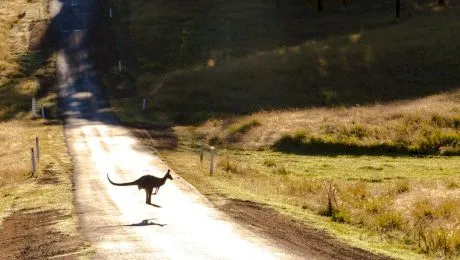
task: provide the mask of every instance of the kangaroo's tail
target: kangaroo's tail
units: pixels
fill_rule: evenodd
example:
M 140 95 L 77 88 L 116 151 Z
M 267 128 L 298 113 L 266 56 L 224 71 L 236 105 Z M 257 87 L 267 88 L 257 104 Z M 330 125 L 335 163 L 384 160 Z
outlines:
M 137 181 L 130 182 L 124 183 L 116 183 L 110 180 L 108 173 L 107 172 L 107 177 L 110 183 L 117 186 L 124 186 L 137 185 Z

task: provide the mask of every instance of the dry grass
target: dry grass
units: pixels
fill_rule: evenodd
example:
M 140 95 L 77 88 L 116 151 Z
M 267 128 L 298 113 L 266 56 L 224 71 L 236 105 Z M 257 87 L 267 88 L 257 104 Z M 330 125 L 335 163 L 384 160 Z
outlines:
M 204 163 L 199 163 L 198 150 L 194 148 L 181 146 L 178 150 L 165 150 L 160 153 L 179 174 L 189 181 L 218 204 L 222 197 L 250 200 L 271 205 L 284 213 L 320 227 L 325 228 L 353 244 L 400 258 L 447 257 L 458 257 L 460 252 L 457 244 L 460 189 L 445 185 L 459 180 L 459 161 L 459 157 L 445 158 L 441 157 L 425 158 L 369 156 L 342 156 L 334 157 L 289 155 L 270 152 L 242 151 L 229 150 L 223 151 L 218 155 L 216 172 L 210 178 L 208 170 L 209 161 L 206 156 Z M 427 242 L 420 238 L 420 219 L 429 215 L 429 222 L 425 223 L 423 233 Z M 358 233 L 353 227 L 360 229 Z M 337 226 L 332 223 L 342 224 Z
M 227 144 L 242 149 L 266 149 L 272 147 L 281 139 L 286 136 L 315 139 L 320 140 L 325 143 L 349 144 L 365 147 L 386 145 L 395 149 L 402 148 L 416 152 L 458 153 L 460 148 L 460 94 L 457 92 L 441 94 L 415 100 L 368 106 L 360 106 L 348 108 L 323 108 L 254 113 L 250 116 L 234 119 L 230 126 L 226 120 L 211 120 L 197 127 L 189 129 L 202 136 L 216 137 L 223 142 L 228 141 Z M 242 124 L 249 120 L 254 120 L 260 124 L 253 127 L 238 139 L 228 139 L 232 134 L 232 125 Z M 452 135 L 452 143 L 442 143 L 442 134 L 446 139 Z

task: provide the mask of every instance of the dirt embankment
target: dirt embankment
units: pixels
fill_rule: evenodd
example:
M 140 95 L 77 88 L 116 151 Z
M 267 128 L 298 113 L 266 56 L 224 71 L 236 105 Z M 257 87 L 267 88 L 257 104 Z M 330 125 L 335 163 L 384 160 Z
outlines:
M 284 216 L 274 210 L 250 201 L 234 200 L 229 200 L 219 208 L 235 219 L 235 220 L 251 229 L 264 235 L 284 246 L 291 251 L 296 252 L 300 255 L 311 255 L 316 257 L 316 259 L 357 259 L 376 260 L 391 259 L 383 256 L 376 255 L 361 249 L 352 247 L 344 244 L 335 239 L 323 231 L 315 229 L 297 221 Z

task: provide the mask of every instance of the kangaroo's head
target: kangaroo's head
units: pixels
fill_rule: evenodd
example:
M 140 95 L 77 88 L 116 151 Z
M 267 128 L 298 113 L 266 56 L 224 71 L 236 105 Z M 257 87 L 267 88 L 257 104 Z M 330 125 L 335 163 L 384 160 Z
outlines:
M 165 176 L 163 177 L 166 179 L 168 179 L 173 180 L 172 176 L 170 174 L 170 170 L 169 168 Z

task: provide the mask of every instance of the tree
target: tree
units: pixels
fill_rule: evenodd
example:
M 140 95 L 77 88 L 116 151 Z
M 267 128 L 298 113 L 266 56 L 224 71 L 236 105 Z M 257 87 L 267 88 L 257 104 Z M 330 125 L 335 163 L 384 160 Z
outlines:
M 318 11 L 322 11 L 323 9 L 323 7 L 322 0 L 318 0 L 317 2 L 318 6 L 317 4 Z
M 446 4 L 445 0 L 438 0 L 438 5 L 441 6 L 445 6 Z
M 396 4 L 395 8 L 396 6 L 396 17 L 399 18 L 400 16 L 400 0 L 396 0 L 395 4 Z

